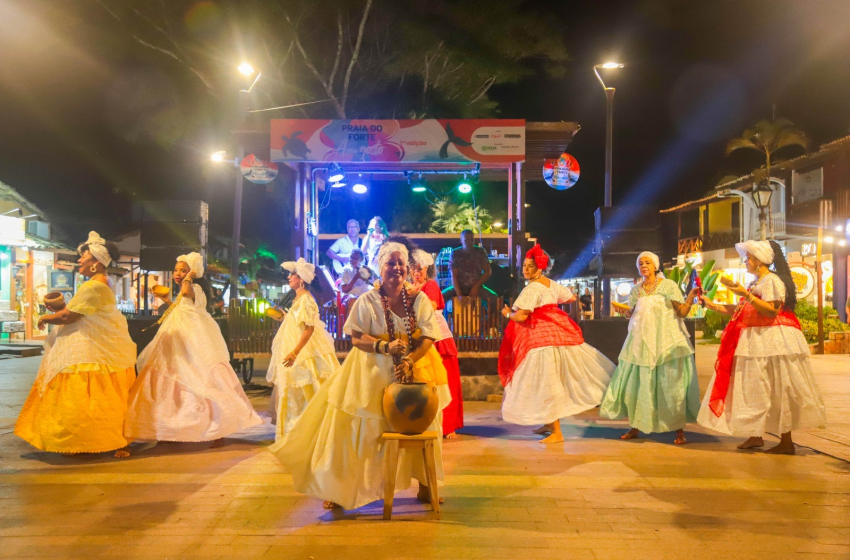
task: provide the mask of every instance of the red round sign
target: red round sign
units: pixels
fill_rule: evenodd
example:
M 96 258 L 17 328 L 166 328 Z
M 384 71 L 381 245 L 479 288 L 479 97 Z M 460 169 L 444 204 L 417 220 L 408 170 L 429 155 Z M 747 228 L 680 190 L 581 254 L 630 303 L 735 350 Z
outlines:
M 558 159 L 550 159 L 544 160 L 542 176 L 548 185 L 557 190 L 565 190 L 573 186 L 578 180 L 580 173 L 580 169 L 577 160 L 567 153 L 563 153 Z
M 275 163 L 262 160 L 251 154 L 242 159 L 240 165 L 241 171 L 245 179 L 257 184 L 266 184 L 272 182 L 278 174 L 278 168 Z

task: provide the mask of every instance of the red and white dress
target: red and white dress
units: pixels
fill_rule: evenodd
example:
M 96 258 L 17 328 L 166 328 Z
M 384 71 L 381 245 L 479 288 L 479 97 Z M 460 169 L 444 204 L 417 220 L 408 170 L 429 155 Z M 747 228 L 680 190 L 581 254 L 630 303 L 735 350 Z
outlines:
M 430 300 L 436 304 L 435 318 L 440 328 L 441 338 L 436 340 L 435 346 L 441 357 L 447 372 L 447 379 L 452 398 L 451 402 L 443 411 L 443 436 L 452 433 L 463 427 L 463 399 L 457 348 L 450 329 L 441 311 L 445 308 L 445 302 L 437 282 L 429 279 L 421 288 L 421 292 L 428 296 Z
M 784 308 L 776 317 L 771 318 L 761 315 L 748 301 L 738 308 L 723 333 L 713 376 L 703 401 L 698 417 L 698 423 L 713 430 L 732 435 L 746 437 L 760 437 L 766 432 L 780 434 L 803 428 L 823 427 L 826 422 L 825 407 L 810 365 L 810 351 L 794 312 Z M 785 285 L 775 273 L 769 273 L 749 286 L 750 292 L 765 302 L 785 301 L 786 294 Z
M 506 328 L 499 355 L 499 374 L 505 387 L 502 410 L 503 420 L 520 425 L 546 424 L 594 408 L 600 404 L 615 368 L 614 364 L 599 351 L 585 343 L 580 328 L 569 316 L 556 306 L 560 303 L 565 303 L 574 297 L 570 289 L 550 280 L 548 287 L 540 282 L 531 282 L 520 294 L 513 307 L 532 312 L 523 324 L 511 320 Z

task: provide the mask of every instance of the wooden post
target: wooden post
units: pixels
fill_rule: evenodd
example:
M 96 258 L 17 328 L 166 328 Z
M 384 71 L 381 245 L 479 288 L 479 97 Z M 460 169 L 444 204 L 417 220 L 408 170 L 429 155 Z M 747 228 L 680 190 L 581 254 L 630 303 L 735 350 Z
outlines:
M 823 314 L 823 297 L 822 274 L 822 257 L 823 227 L 822 220 L 819 224 L 817 238 L 816 264 L 817 312 L 818 338 L 816 350 L 816 354 L 824 354 L 824 337 Z

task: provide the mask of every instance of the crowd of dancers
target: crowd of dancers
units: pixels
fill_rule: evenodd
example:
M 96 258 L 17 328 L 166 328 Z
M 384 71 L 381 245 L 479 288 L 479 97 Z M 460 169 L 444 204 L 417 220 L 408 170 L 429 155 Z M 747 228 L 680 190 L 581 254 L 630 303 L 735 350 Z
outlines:
M 720 306 L 694 290 L 684 295 L 675 282 L 662 278 L 659 257 L 646 251 L 636 261 L 641 279 L 619 311 L 629 318 L 629 331 L 616 365 L 585 341 L 580 328 L 559 306 L 577 299 L 569 289 L 546 277 L 553 261 L 538 244 L 527 253 L 522 270 L 527 284 L 512 305 L 501 310 L 507 320 L 497 370 L 504 386 L 502 413 L 505 422 L 534 427 L 544 444 L 563 442 L 560 419 L 598 407 L 602 419 L 628 419 L 630 429 L 620 437 L 628 440 L 655 432 L 675 432 L 675 444 L 686 444 L 685 425 L 695 421 L 714 431 L 746 438 L 739 449 L 762 447 L 765 432 L 781 433 L 781 442 L 767 452 L 793 454 L 792 430 L 824 426 L 826 413 L 809 363 L 809 349 L 794 313 L 795 293 L 787 263 L 776 242 L 748 241 L 735 246 L 756 280 L 746 287 L 728 281 L 726 287 L 741 298 L 738 306 Z M 352 338 L 352 349 L 341 365 L 310 290 L 316 268 L 303 260 L 283 263 L 294 299 L 274 339 L 267 379 L 273 384 L 272 411 L 276 426 L 272 452 L 292 475 L 296 490 L 323 500 L 325 507 L 356 508 L 382 498 L 385 479 L 382 434 L 390 428 L 380 405 L 386 386 L 403 379 L 434 384 L 441 409 L 430 428 L 451 439 L 463 425 L 463 405 L 457 349 L 442 311 L 446 305 L 435 279 L 433 257 L 402 236 L 391 237 L 378 223 L 365 250 L 352 245 L 342 267 L 342 283 L 351 289 L 362 280 L 361 290 L 349 302 L 344 332 Z M 14 433 L 41 450 L 63 453 L 115 452 L 120 458 L 129 455 L 131 441 L 221 442 L 221 438 L 261 423 L 230 365 L 226 344 L 209 311 L 209 288 L 200 254 L 178 256 L 173 277 L 180 293 L 159 320 L 159 331 L 138 357 L 105 272 L 117 253 L 115 246 L 93 232 L 80 248 L 80 272 L 88 279 L 63 309 L 40 320 L 56 326 L 48 337 L 38 375 L 17 422 Z M 694 351 L 683 320 L 695 304 L 733 316 L 722 337 L 714 375 L 700 406 Z M 431 501 L 422 454 L 401 450 L 395 489 L 402 490 L 419 480 L 419 500 Z M 441 441 L 435 446 L 437 478 L 442 481 Z M 372 273 L 359 270 L 364 257 Z

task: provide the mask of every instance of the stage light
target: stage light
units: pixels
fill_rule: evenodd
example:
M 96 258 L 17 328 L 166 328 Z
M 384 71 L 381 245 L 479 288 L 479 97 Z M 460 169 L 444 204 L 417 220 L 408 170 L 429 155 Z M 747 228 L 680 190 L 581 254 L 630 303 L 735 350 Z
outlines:
M 428 190 L 427 185 L 424 179 L 420 178 L 413 182 L 412 181 L 411 187 L 412 191 L 416 193 L 420 193 L 424 192 Z
M 339 188 L 344 187 L 348 184 L 346 182 L 342 181 L 339 181 L 331 183 L 331 187 L 334 188 Z
M 463 194 L 467 194 L 471 192 L 472 191 L 472 187 L 470 183 L 464 180 L 460 183 L 459 184 L 457 188 L 459 193 Z
M 367 186 L 361 182 L 356 182 L 352 187 L 352 191 L 357 194 L 365 194 L 368 190 Z
M 249 63 L 245 62 L 241 63 L 238 67 L 239 72 L 246 76 L 250 76 L 254 73 L 254 69 L 253 68 Z
M 412 187 L 412 191 L 418 193 L 427 191 L 426 187 L 420 184 L 417 184 Z
M 223 161 L 225 157 L 226 153 L 225 151 L 215 151 L 211 156 L 211 160 L 214 162 L 219 163 Z
M 339 182 L 343 180 L 345 176 L 344 171 L 338 163 L 332 163 L 328 170 L 328 180 L 332 182 Z

